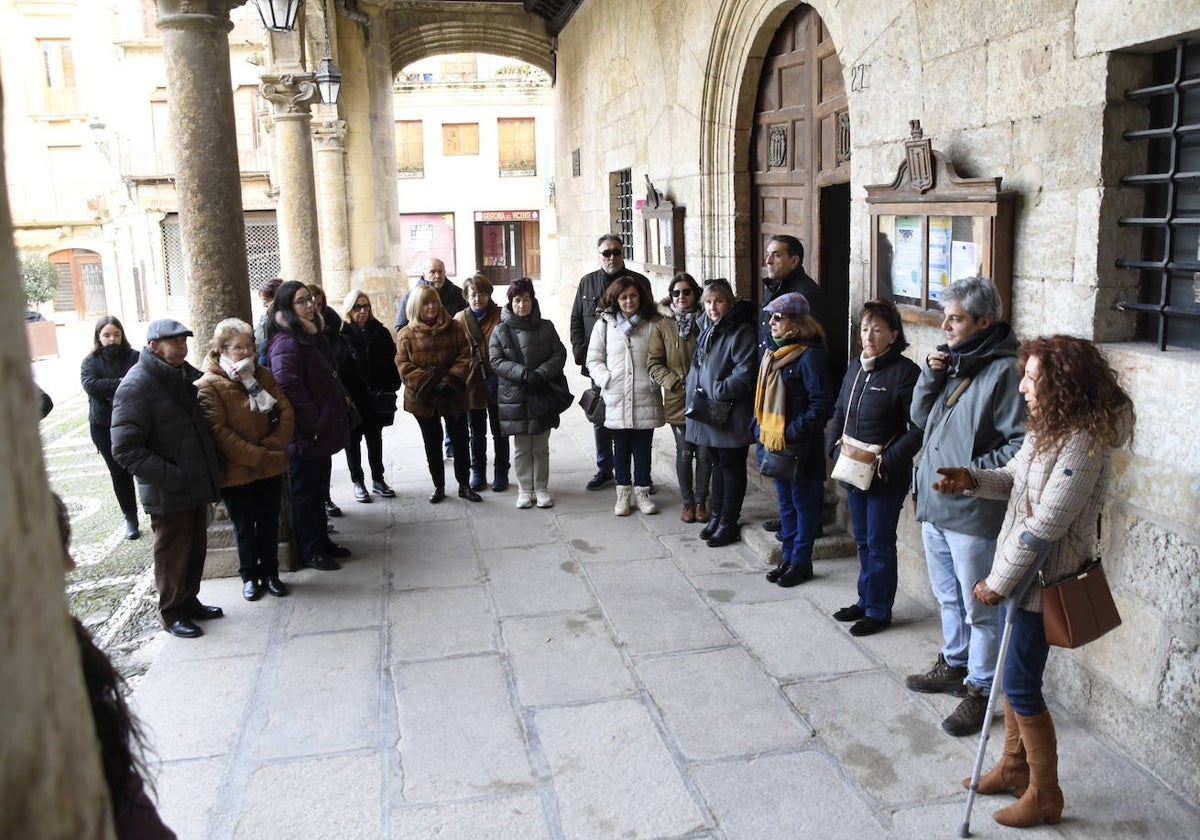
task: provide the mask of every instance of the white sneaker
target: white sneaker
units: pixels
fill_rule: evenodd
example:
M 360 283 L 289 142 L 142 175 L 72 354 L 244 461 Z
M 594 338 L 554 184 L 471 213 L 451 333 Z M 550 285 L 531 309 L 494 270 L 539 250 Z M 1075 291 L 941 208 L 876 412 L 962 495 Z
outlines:
M 519 509 L 527 509 L 533 507 L 533 497 L 527 492 L 523 491 L 519 491 L 516 500 L 516 507 Z
M 541 489 L 535 491 L 536 499 L 536 504 L 538 508 L 549 508 L 553 506 L 554 502 L 548 491 L 549 490 Z

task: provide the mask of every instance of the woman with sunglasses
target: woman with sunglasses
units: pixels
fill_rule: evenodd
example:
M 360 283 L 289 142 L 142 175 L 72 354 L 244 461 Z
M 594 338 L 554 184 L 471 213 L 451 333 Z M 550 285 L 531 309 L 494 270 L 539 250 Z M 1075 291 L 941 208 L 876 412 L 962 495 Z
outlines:
M 288 446 L 288 471 L 295 537 L 302 561 L 308 567 L 320 570 L 336 570 L 340 567 L 335 558 L 347 558 L 351 551 L 333 543 L 328 537 L 325 505 L 330 477 L 332 455 L 346 446 L 349 438 L 348 415 L 345 394 L 338 380 L 333 352 L 323 333 L 323 321 L 316 311 L 314 297 L 307 286 L 297 281 L 287 281 L 280 286 L 268 312 L 265 355 L 275 380 L 292 405 L 295 417 L 295 432 Z
M 394 361 L 396 347 L 389 330 L 374 318 L 370 297 L 362 289 L 353 289 L 344 298 L 340 338 L 345 358 L 340 360 L 339 371 L 345 384 L 361 415 L 361 423 L 351 431 L 346 456 L 356 501 L 370 504 L 372 498 L 366 487 L 361 454 L 361 441 L 366 440 L 367 456 L 372 478 L 372 493 L 385 498 L 393 498 L 395 493 L 386 482 L 382 451 L 382 429 L 393 424 L 397 406 L 396 399 L 401 383 Z
M 756 332 L 758 315 L 752 302 L 736 299 L 726 279 L 706 281 L 701 299 L 705 315 L 702 319 L 695 352 L 685 385 L 685 398 L 689 407 L 694 407 L 698 390 L 708 399 L 730 404 L 727 421 L 717 424 L 686 416 L 685 437 L 689 443 L 709 448 L 712 464 L 712 488 L 708 523 L 699 535 L 711 547 L 727 546 L 740 538 L 739 520 L 747 486 L 747 452 L 753 440 L 752 426 L 753 402 L 758 358 Z
M 651 333 L 648 358 L 650 377 L 662 387 L 665 416 L 675 438 L 677 478 L 682 505 L 680 517 L 683 522 L 707 522 L 709 517 L 707 506 L 711 464 L 708 448 L 687 442 L 684 412 L 686 405 L 685 381 L 693 358 L 703 313 L 700 306 L 700 286 L 690 274 L 680 272 L 672 280 L 668 298 L 660 301 L 658 308 L 660 319 L 655 322 Z

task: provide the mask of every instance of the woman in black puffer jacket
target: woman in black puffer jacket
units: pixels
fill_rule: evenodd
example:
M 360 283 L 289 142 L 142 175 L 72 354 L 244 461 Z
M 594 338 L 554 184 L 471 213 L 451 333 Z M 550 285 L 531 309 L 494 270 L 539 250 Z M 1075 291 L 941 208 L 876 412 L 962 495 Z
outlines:
M 132 475 L 117 463 L 112 457 L 111 424 L 113 397 L 120 382 L 138 360 L 140 354 L 129 345 L 122 323 L 114 316 L 103 316 L 95 326 L 93 351 L 84 358 L 81 367 L 82 386 L 89 399 L 89 421 L 92 440 L 108 468 L 113 488 L 126 523 L 126 538 L 131 540 L 140 537 L 137 507 L 137 498 Z
M 856 622 L 849 631 L 856 636 L 872 634 L 889 626 L 897 585 L 897 528 L 899 515 L 910 484 L 913 459 L 922 444 L 922 430 L 909 422 L 913 390 L 920 374 L 919 366 L 901 354 L 907 345 L 899 312 L 889 300 L 866 301 L 860 316 L 861 357 L 852 361 L 841 387 L 831 423 L 827 426 L 828 452 L 835 461 L 839 456 L 842 433 L 865 443 L 884 445 L 878 472 L 866 492 L 844 483 L 860 562 L 857 602 L 834 613 L 839 621 Z
M 537 404 L 545 405 L 548 400 L 535 398 L 546 394 L 549 383 L 556 381 L 565 389 L 564 367 L 566 360 L 566 349 L 552 323 L 542 317 L 536 300 L 532 281 L 526 277 L 510 283 L 507 293 L 509 303 L 502 309 L 501 322 L 492 332 L 488 359 L 498 378 L 498 401 L 501 431 L 512 438 L 512 463 L 518 483 L 517 508 L 526 509 L 536 503 L 539 508 L 550 508 L 554 503 L 548 491 L 550 432 L 559 425 L 559 414 L 555 411 L 535 413 Z

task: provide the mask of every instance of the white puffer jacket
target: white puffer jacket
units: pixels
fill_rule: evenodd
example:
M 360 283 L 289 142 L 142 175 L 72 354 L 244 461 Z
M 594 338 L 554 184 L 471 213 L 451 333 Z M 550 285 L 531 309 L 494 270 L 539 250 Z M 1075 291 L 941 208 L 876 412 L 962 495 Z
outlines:
M 665 417 L 660 386 L 649 376 L 648 353 L 652 322 L 642 320 L 628 337 L 618 327 L 615 315 L 604 312 L 596 322 L 590 340 L 586 364 L 592 379 L 600 386 L 605 404 L 605 426 L 610 429 L 651 429 L 664 425 Z

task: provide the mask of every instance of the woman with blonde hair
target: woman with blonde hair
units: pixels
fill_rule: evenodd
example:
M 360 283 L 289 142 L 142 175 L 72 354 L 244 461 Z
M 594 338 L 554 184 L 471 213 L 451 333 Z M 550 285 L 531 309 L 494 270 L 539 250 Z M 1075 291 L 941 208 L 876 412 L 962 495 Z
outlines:
M 459 497 L 472 502 L 482 501 L 481 496 L 470 488 L 470 460 L 460 454 L 468 452 L 466 384 L 471 366 L 470 344 L 463 329 L 446 311 L 435 288 L 420 284 L 409 293 L 406 311 L 408 321 L 398 334 L 395 362 L 404 385 L 404 410 L 414 415 L 421 431 L 428 467 L 434 486 L 428 502 L 435 505 L 445 499 L 445 467 L 442 454 L 442 433 L 441 422 L 444 417 L 453 448 L 460 456 L 454 459 L 454 470 Z
M 356 501 L 363 503 L 371 503 L 371 494 L 366 490 L 360 443 L 366 440 L 367 456 L 372 478 L 372 492 L 384 498 L 392 498 L 396 494 L 387 483 L 383 461 L 382 430 L 394 422 L 397 396 L 401 383 L 394 361 L 396 348 L 389 330 L 374 317 L 370 298 L 362 289 L 353 289 L 344 297 L 340 339 L 344 357 L 339 360 L 339 373 L 361 416 L 361 423 L 350 431 L 350 441 L 346 448 L 346 457 Z
M 264 590 L 279 598 L 288 594 L 278 575 L 278 523 L 281 503 L 282 475 L 288 464 L 287 446 L 295 427 L 293 408 L 267 367 L 256 364 L 253 327 L 237 318 L 218 322 L 203 366 L 204 374 L 197 384 L 199 401 L 210 427 L 212 439 L 223 460 L 221 493 L 234 533 L 245 600 L 256 601 Z
M 1020 800 L 992 814 L 996 822 L 1013 828 L 1060 822 L 1065 801 L 1058 780 L 1057 735 L 1042 693 L 1043 677 L 1049 651 L 1043 625 L 1042 588 L 1035 579 L 1021 588 L 1035 567 L 1048 582 L 1073 575 L 1093 559 L 1100 512 L 1111 476 L 1111 451 L 1129 442 L 1135 419 L 1134 406 L 1105 358 L 1091 341 L 1062 334 L 1025 342 L 1019 348 L 1018 365 L 1023 376 L 1018 387 L 1029 410 L 1023 447 L 1006 465 L 998 469 L 938 468 L 941 477 L 932 487 L 943 494 L 972 493 L 977 497 L 1008 500 L 991 571 L 973 587 L 973 597 L 991 606 L 1016 595 L 1010 645 L 1004 665 L 1003 686 L 1006 702 L 1004 749 L 999 763 L 979 780 L 977 791 L 983 795 L 1014 791 Z

